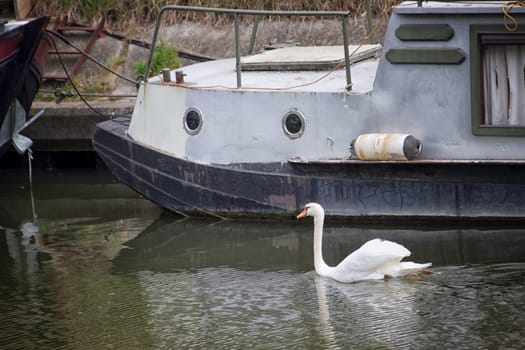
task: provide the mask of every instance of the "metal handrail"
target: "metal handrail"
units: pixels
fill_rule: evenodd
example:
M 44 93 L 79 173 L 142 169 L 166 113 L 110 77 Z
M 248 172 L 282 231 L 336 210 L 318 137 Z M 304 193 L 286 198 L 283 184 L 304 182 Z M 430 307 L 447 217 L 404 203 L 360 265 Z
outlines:
M 157 17 L 155 30 L 154 32 L 144 80 L 146 82 L 148 80 L 160 25 L 163 14 L 168 11 L 180 11 L 203 12 L 230 14 L 234 15 L 235 35 L 235 52 L 236 60 L 237 88 L 242 88 L 241 75 L 240 45 L 239 22 L 239 15 L 268 16 L 311 16 L 334 17 L 340 17 L 342 23 L 343 41 L 345 61 L 347 88 L 349 91 L 351 88 L 350 57 L 348 45 L 347 20 L 349 15 L 349 11 L 278 11 L 258 10 L 236 9 L 211 8 L 174 5 L 170 5 L 162 7 Z

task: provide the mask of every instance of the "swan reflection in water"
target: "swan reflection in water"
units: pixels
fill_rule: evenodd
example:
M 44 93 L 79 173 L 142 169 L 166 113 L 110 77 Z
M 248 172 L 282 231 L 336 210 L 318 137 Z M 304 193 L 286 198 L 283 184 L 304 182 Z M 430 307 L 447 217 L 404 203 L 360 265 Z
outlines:
M 407 280 L 368 281 L 351 284 L 344 284 L 325 277 L 314 275 L 319 311 L 320 334 L 324 339 L 324 344 L 331 349 L 347 349 L 348 334 L 353 334 L 352 344 L 362 346 L 366 344 L 376 347 L 403 348 L 411 345 L 413 335 L 424 331 L 420 313 L 421 309 L 417 302 L 418 286 L 413 284 L 422 282 Z

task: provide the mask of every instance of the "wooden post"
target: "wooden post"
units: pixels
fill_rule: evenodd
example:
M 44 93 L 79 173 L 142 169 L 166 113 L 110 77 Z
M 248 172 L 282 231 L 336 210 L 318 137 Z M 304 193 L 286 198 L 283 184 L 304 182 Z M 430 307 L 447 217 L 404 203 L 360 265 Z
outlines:
M 13 0 L 14 9 L 15 13 L 15 17 L 18 19 L 22 19 L 26 17 L 29 13 L 31 9 L 31 0 Z

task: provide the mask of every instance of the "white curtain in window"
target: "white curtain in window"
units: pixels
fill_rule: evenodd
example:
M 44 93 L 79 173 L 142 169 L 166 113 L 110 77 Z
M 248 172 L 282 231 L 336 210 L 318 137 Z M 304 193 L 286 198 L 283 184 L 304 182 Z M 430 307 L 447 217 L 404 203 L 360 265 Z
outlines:
M 490 125 L 514 125 L 525 126 L 525 46 L 521 45 L 486 45 L 483 58 L 484 82 L 485 124 Z

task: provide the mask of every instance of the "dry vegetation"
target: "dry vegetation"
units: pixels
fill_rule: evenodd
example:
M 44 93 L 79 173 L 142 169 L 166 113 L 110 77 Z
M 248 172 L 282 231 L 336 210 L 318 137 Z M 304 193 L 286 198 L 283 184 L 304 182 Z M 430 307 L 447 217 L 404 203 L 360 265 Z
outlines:
M 256 9 L 261 1 L 265 10 L 277 10 L 340 11 L 345 10 L 350 12 L 353 17 L 362 16 L 365 12 L 365 0 L 291 0 L 287 1 L 277 0 L 157 0 L 66 0 L 59 1 L 52 0 L 38 0 L 34 6 L 33 15 L 49 15 L 60 16 L 67 15 L 70 21 L 81 23 L 88 23 L 96 21 L 102 17 L 106 17 L 107 25 L 116 29 L 122 29 L 129 25 L 142 25 L 154 22 L 155 18 L 162 6 L 169 5 L 204 6 L 208 7 Z M 171 21 L 184 19 L 188 20 L 214 22 L 228 22 L 232 19 L 209 14 L 180 12 L 167 20 Z M 394 0 L 370 0 L 374 16 L 379 16 L 389 10 Z
M 85 25 L 94 25 L 105 17 L 105 28 L 109 31 L 137 41 L 149 42 L 156 17 L 163 6 L 170 5 L 249 9 L 257 9 L 261 2 L 264 10 L 299 11 L 350 11 L 349 30 L 350 43 L 357 44 L 366 40 L 367 25 L 365 0 L 177 0 L 37 0 L 34 4 L 31 16 L 50 15 L 55 21 L 66 16 L 69 22 Z M 234 54 L 232 42 L 232 16 L 190 12 L 168 12 L 164 25 L 179 24 L 163 31 L 162 35 L 166 36 L 169 43 L 176 36 L 177 48 L 181 48 L 213 57 L 230 57 Z M 307 45 L 336 45 L 341 43 L 341 29 L 338 21 L 324 21 L 318 17 L 273 17 L 262 18 L 254 47 L 255 52 L 269 44 L 291 42 Z M 115 88 L 115 78 L 97 69 L 92 72 L 87 68 L 74 83 L 84 92 L 104 93 Z M 118 70 L 126 76 L 133 78 L 145 73 L 137 69 L 145 57 L 135 46 L 123 45 L 118 55 L 119 63 Z M 374 34 L 380 43 L 383 34 L 386 16 L 396 0 L 370 0 L 374 18 Z M 241 18 L 241 31 L 244 36 L 241 39 L 241 49 L 244 54 L 248 52 L 251 31 L 254 21 L 253 17 Z M 67 84 L 62 90 L 73 93 L 72 89 Z M 162 63 L 163 67 L 170 66 Z

